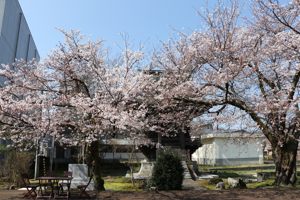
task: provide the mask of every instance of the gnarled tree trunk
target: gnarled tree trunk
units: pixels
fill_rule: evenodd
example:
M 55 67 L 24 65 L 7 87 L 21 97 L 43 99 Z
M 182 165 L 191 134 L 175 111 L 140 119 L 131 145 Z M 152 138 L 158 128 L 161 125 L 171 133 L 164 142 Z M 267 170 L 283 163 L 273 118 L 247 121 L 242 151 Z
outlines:
M 272 144 L 273 157 L 275 165 L 276 174 L 275 185 L 294 185 L 296 182 L 296 159 L 297 155 L 298 141 L 294 139 L 288 138 L 286 141 L 281 144 L 275 143 L 277 144 Z

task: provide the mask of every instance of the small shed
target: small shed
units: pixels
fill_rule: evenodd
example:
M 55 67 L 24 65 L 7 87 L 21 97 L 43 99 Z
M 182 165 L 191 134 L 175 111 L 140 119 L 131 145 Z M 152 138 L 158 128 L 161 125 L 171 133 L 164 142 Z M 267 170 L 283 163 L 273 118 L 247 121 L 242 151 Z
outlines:
M 197 149 L 192 155 L 192 160 L 196 161 L 198 164 L 205 165 L 212 165 L 216 166 L 221 165 L 232 165 L 255 164 L 263 164 L 263 142 L 265 138 L 262 134 L 255 134 L 244 131 L 235 131 L 213 130 L 206 130 L 206 132 L 201 135 L 201 141 L 203 146 Z

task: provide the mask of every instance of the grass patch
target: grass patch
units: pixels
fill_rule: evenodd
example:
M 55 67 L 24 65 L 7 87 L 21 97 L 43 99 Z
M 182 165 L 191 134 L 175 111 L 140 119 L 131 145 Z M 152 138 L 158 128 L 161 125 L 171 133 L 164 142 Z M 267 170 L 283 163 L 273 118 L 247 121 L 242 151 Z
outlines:
M 140 189 L 141 183 L 137 181 L 134 186 L 131 182 L 131 179 L 129 178 L 124 177 L 120 176 L 122 177 L 104 177 L 104 186 L 106 190 L 119 191 L 138 191 L 142 190 Z
M 260 182 L 251 182 L 246 184 L 248 189 L 265 188 L 272 188 L 276 186 L 274 186 L 275 176 L 274 169 L 266 168 L 265 167 L 256 169 L 254 168 L 243 167 L 237 166 L 214 167 L 210 166 L 200 166 L 200 171 L 215 174 L 219 176 L 219 177 L 223 179 L 226 189 L 228 189 L 228 185 L 227 180 L 228 177 L 235 178 L 242 178 L 243 180 L 250 179 L 255 179 L 258 172 L 259 173 L 266 173 L 267 177 L 266 181 Z M 209 180 L 200 180 L 199 183 L 200 186 L 205 188 L 209 190 L 216 190 L 216 184 L 209 184 Z M 292 188 L 299 189 L 300 187 L 300 179 L 299 174 L 300 176 L 299 167 L 298 169 L 297 178 L 297 182 L 294 188 L 293 186 Z
M 105 182 L 104 186 L 106 190 L 119 191 L 137 191 L 138 189 L 139 188 L 135 187 L 130 183 L 126 183 L 112 182 Z
M 268 187 L 273 187 L 274 179 L 268 179 L 262 182 L 258 182 L 248 183 L 246 184 L 248 189 L 254 189 Z M 209 180 L 198 180 L 199 186 L 203 187 L 209 190 L 217 190 L 215 184 L 209 184 Z M 227 180 L 225 180 L 223 179 L 225 186 L 226 189 L 230 188 L 229 187 Z
M 275 170 L 271 169 L 265 168 L 258 169 L 252 168 L 249 170 L 248 166 L 242 166 L 244 167 L 236 166 L 227 166 L 223 167 L 223 165 L 221 169 L 221 167 L 205 168 L 209 173 L 215 174 L 222 178 L 225 184 L 225 187 L 228 188 L 227 178 L 229 177 L 234 178 L 241 178 L 245 180 L 246 179 L 251 178 L 249 179 L 255 178 L 256 173 L 269 173 L 269 179 L 266 180 L 262 182 L 259 182 L 247 183 L 247 188 L 252 189 L 267 187 L 272 187 L 274 182 L 274 177 L 272 173 Z M 209 184 L 209 182 L 205 180 L 204 180 L 200 182 L 200 186 L 204 187 L 210 190 L 216 190 L 215 185 Z M 226 167 L 228 167 L 227 171 Z
M 268 179 L 262 182 L 258 182 L 250 183 L 247 184 L 247 188 L 252 189 L 267 187 L 273 187 L 274 179 Z
M 256 168 L 271 167 L 275 167 L 274 164 L 254 164 L 252 165 L 224 165 L 220 166 L 206 165 L 200 165 L 198 166 L 202 169 L 224 169 L 241 168 Z
M 5 185 L 5 183 L 1 181 L 0 182 L 0 188 L 3 188 Z
M 236 165 L 220 166 L 204 165 L 199 165 L 199 167 L 200 169 L 210 171 L 210 170 L 229 169 L 242 169 L 255 168 L 259 169 L 269 167 L 273 167 L 275 168 L 274 164 L 254 164 L 252 165 Z
M 216 189 L 215 185 L 209 184 L 209 180 L 199 180 L 198 182 L 199 186 L 200 186 L 209 190 L 216 190 Z
M 116 183 L 131 183 L 131 179 L 126 177 L 118 176 L 119 177 L 115 177 L 107 176 L 109 177 L 104 177 L 105 182 Z

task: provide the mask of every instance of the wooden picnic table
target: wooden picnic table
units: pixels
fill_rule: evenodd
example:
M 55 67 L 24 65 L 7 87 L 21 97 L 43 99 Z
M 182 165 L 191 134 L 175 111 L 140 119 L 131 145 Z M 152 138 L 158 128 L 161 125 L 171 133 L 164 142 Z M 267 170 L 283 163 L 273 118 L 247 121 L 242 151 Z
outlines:
M 68 200 L 70 196 L 70 187 L 73 177 L 65 176 L 45 176 L 43 177 L 39 177 L 35 179 L 39 181 L 39 189 L 37 197 L 37 200 L 39 197 L 43 198 L 47 197 L 52 198 L 56 198 L 57 196 L 61 196 L 63 191 L 63 185 L 59 185 L 62 181 L 66 181 L 68 183 L 64 185 L 68 186 L 67 187 L 67 191 L 66 196 Z M 43 189 L 46 190 L 47 187 L 50 187 L 51 189 L 50 193 L 46 193 Z

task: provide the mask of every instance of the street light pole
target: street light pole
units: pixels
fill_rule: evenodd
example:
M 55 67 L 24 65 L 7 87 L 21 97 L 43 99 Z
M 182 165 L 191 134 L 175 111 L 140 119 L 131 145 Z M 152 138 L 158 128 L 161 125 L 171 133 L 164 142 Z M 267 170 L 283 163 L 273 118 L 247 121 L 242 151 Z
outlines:
M 38 171 L 38 156 L 39 146 L 39 142 L 37 138 L 36 139 L 36 144 L 35 159 L 35 164 L 34 175 L 34 179 L 38 178 L 37 177 Z
M 51 144 L 50 159 L 50 173 L 52 173 L 53 167 L 54 152 L 54 140 L 55 140 L 54 136 L 51 136 Z

